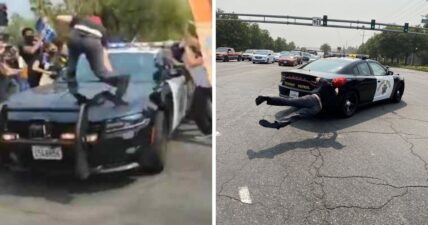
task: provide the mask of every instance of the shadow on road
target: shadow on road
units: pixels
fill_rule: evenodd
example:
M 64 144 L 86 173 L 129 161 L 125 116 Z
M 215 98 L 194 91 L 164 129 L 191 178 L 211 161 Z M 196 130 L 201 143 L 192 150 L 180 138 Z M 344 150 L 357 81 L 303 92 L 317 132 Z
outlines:
M 331 133 L 351 127 L 361 123 L 369 121 L 377 118 L 386 114 L 391 113 L 405 107 L 407 103 L 403 101 L 397 104 L 392 104 L 387 101 L 384 101 L 362 107 L 350 118 L 342 118 L 338 115 L 326 114 L 321 114 L 315 118 L 304 120 L 299 121 L 290 125 L 298 129 L 309 131 L 317 133 Z M 285 113 L 290 113 L 291 109 L 287 109 L 277 113 L 276 116 L 282 115 Z
M 255 152 L 255 151 L 251 149 L 246 152 L 250 160 L 256 158 L 273 158 L 277 155 L 282 154 L 288 151 L 298 149 L 328 148 L 332 148 L 339 150 L 346 147 L 336 140 L 338 135 L 337 131 L 348 128 L 360 123 L 365 122 L 395 111 L 408 105 L 404 102 L 397 104 L 392 104 L 385 102 L 381 102 L 369 106 L 363 107 L 351 118 L 340 118 L 336 115 L 321 114 L 315 118 L 299 121 L 292 124 L 290 126 L 303 130 L 318 133 L 317 137 L 294 142 L 290 142 L 282 143 L 272 147 Z M 276 118 L 289 115 L 296 110 L 293 108 L 288 108 L 275 114 Z M 288 129 L 286 127 L 281 129 Z
M 288 151 L 298 149 L 302 149 L 325 148 L 333 148 L 339 150 L 346 147 L 340 143 L 336 140 L 338 135 L 334 131 L 332 137 L 325 137 L 328 135 L 322 134 L 318 134 L 316 138 L 306 139 L 302 141 L 282 143 L 272 147 L 265 149 L 256 152 L 250 149 L 247 152 L 248 157 L 250 160 L 256 158 L 266 158 L 273 159 L 277 155 L 282 154 Z
M 127 174 L 120 173 L 116 174 L 96 175 L 85 181 L 76 180 L 71 176 L 61 176 L 53 175 L 49 176 L 41 174 L 27 173 L 13 173 L 9 171 L 1 171 L 0 174 L 1 179 L 0 182 L 0 195 L 4 195 L 8 196 L 12 195 L 24 197 L 40 197 L 50 201 L 65 204 L 70 203 L 73 199 L 73 194 L 93 193 L 122 188 L 133 183 L 137 179 L 131 177 Z
M 210 147 L 212 146 L 212 139 L 211 135 L 203 135 L 199 130 L 195 124 L 195 123 L 189 120 L 183 121 L 183 124 L 178 127 L 176 131 L 173 135 L 173 140 L 188 143 Z

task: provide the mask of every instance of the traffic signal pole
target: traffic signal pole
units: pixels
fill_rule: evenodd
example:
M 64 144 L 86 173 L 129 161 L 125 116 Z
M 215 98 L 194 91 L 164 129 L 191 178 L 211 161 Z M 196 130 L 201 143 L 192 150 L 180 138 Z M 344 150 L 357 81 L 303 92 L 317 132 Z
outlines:
M 376 20 L 366 21 L 352 20 L 334 19 L 330 19 L 326 16 L 320 17 L 303 17 L 284 15 L 274 15 L 252 14 L 230 13 L 217 13 L 217 20 L 223 21 L 232 20 L 238 20 L 243 22 L 256 23 L 282 24 L 291 25 L 309 26 L 318 27 L 324 27 L 341 28 L 348 29 L 367 30 L 387 32 L 402 33 L 406 33 L 420 35 L 428 35 L 428 28 L 413 27 L 409 27 L 407 22 L 404 26 L 395 24 L 381 23 L 374 21 Z M 400 30 L 390 29 L 389 27 L 403 28 Z M 421 30 L 417 32 L 414 31 L 410 32 L 410 29 L 417 30 Z M 232 16 L 236 16 L 238 18 L 232 18 Z M 252 18 L 255 17 L 256 19 Z

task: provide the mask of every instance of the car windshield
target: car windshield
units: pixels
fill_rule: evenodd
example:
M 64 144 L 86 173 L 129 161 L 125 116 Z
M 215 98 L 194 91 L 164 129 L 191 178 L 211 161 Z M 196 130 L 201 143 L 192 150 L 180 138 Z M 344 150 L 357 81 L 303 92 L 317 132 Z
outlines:
M 248 50 L 246 50 L 245 53 L 253 53 L 255 51 L 251 49 Z
M 350 63 L 350 61 L 349 60 L 341 59 L 325 59 L 321 60 L 318 60 L 306 65 L 302 68 L 301 69 L 309 71 L 325 72 L 332 73 L 336 73 L 344 67 Z
M 292 54 L 291 53 L 287 51 L 284 51 L 279 54 L 282 56 L 292 56 Z
M 121 75 L 130 74 L 131 80 L 138 81 L 153 81 L 153 76 L 158 70 L 158 69 L 155 63 L 155 55 L 152 53 L 110 53 L 109 57 L 114 70 L 114 74 Z M 77 81 L 82 82 L 89 82 L 100 81 L 93 73 L 85 56 L 82 55 L 79 60 L 77 68 Z
M 269 54 L 269 50 L 258 50 L 254 53 L 256 54 L 261 55 L 268 55 Z
M 292 51 L 291 53 L 295 55 L 299 55 L 302 54 L 298 51 Z
M 219 47 L 221 48 L 217 48 L 216 51 L 217 52 L 227 52 L 229 48 L 223 47 Z

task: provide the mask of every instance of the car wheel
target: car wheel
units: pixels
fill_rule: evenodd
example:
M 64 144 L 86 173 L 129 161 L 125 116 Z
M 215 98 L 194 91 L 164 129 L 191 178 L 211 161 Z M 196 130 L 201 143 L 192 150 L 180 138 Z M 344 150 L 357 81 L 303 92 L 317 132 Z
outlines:
M 255 64 L 254 60 L 252 63 Z
M 239 55 L 237 61 L 240 62 L 238 61 L 242 61 L 242 59 Z
M 211 94 L 212 90 L 211 88 L 207 88 L 197 87 L 195 91 L 193 105 L 195 106 L 193 111 L 194 119 L 195 122 L 199 129 L 203 134 L 207 135 L 212 133 L 212 101 Z
M 278 66 L 282 66 L 282 64 L 280 63 L 278 63 Z
M 157 113 L 155 118 L 153 127 L 151 131 L 153 133 L 151 134 L 152 140 L 152 144 L 146 149 L 142 149 L 141 152 L 139 161 L 141 168 L 144 172 L 154 173 L 158 173 L 163 170 L 166 156 L 167 148 L 167 144 L 168 130 L 169 126 L 167 117 L 166 112 L 162 110 Z
M 223 62 L 228 62 L 229 61 L 227 56 L 225 56 L 223 60 Z
M 398 85 L 398 86 L 396 90 L 393 94 L 391 98 L 391 101 L 394 103 L 399 103 L 401 101 L 403 93 L 404 93 L 404 89 L 405 87 L 403 82 L 399 84 Z
M 351 117 L 355 112 L 357 110 L 359 101 L 357 93 L 354 91 L 349 91 L 344 97 L 340 106 L 340 113 L 345 117 Z

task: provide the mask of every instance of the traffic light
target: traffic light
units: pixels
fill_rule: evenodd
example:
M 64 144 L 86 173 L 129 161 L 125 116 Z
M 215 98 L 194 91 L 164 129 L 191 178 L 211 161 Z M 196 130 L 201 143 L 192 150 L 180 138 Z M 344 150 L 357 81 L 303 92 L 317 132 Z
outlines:
M 8 20 L 7 7 L 5 3 L 0 3 L 0 26 L 8 26 Z
M 371 23 L 370 29 L 374 30 L 375 28 L 375 20 L 373 19 L 372 18 Z
M 323 24 L 321 25 L 326 26 L 327 26 L 327 22 L 328 18 L 325 14 L 323 17 Z
M 404 31 L 406 33 L 408 33 L 409 29 L 409 23 L 405 23 L 404 26 L 403 32 Z

